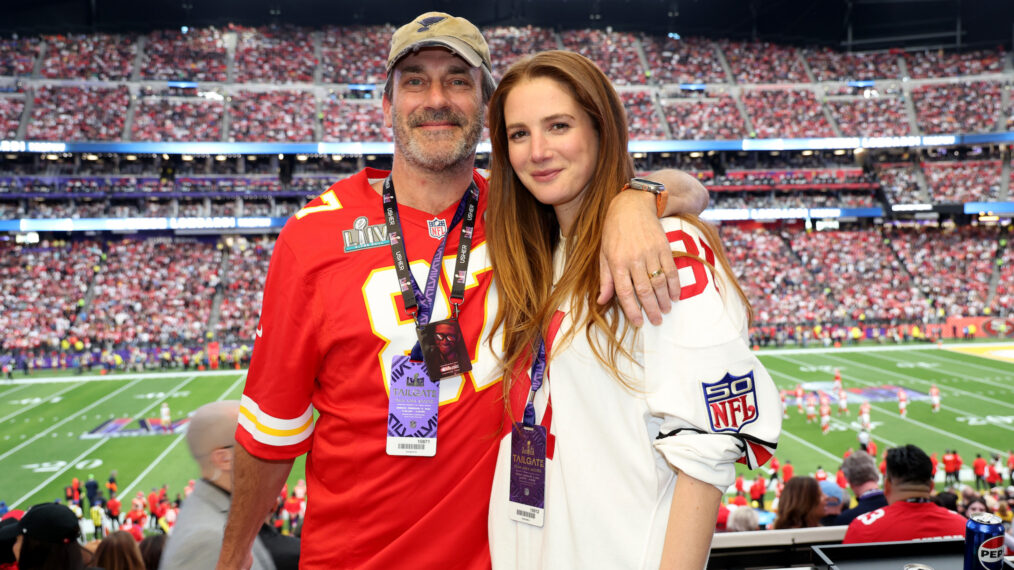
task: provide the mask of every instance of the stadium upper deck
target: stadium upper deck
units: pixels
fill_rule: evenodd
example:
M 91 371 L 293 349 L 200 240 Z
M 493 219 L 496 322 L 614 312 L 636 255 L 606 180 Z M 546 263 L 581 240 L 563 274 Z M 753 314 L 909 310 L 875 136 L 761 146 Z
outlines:
M 289 26 L 253 28 L 230 26 L 132 35 L 69 35 L 0 39 L 0 128 L 5 139 L 79 141 L 336 141 L 365 142 L 390 140 L 379 120 L 379 90 L 390 27 L 308 29 Z M 681 39 L 597 30 L 554 31 L 531 26 L 486 28 L 498 64 L 496 74 L 525 53 L 552 48 L 574 49 L 597 61 L 624 94 L 635 140 L 726 139 L 779 137 L 874 136 L 995 132 L 1010 129 L 1014 122 L 1010 92 L 1014 77 L 1009 54 L 1001 50 L 851 53 L 760 43 Z M 167 88 L 166 81 L 194 82 L 191 88 Z

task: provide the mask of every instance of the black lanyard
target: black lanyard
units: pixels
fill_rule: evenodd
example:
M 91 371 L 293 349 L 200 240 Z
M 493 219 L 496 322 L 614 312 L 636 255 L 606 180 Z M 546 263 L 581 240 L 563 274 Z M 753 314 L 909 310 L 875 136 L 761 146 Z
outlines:
M 409 268 L 409 262 L 403 239 L 392 178 L 388 176 L 383 185 L 383 201 L 387 230 L 401 293 L 403 297 L 405 308 L 416 322 L 417 326 L 423 326 L 429 323 L 436 295 L 436 291 L 442 264 L 442 259 L 448 235 L 458 223 L 463 221 L 459 237 L 459 243 L 452 283 L 451 300 L 454 307 L 453 316 L 457 318 L 463 300 L 473 232 L 477 215 L 479 190 L 473 180 L 462 197 L 453 219 L 438 246 L 434 255 L 426 282 L 425 292 L 420 289 Z

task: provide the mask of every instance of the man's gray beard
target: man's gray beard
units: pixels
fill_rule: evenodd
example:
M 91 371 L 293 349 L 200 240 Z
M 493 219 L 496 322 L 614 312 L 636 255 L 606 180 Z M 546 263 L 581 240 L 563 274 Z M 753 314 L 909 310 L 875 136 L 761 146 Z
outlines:
M 435 172 L 452 168 L 472 159 L 483 130 L 483 114 L 479 112 L 472 123 L 472 127 L 458 140 L 457 145 L 448 152 L 442 155 L 436 155 L 427 151 L 423 137 L 411 137 L 408 126 L 401 121 L 401 116 L 392 109 L 392 118 L 396 151 L 400 154 L 410 163 L 423 169 Z

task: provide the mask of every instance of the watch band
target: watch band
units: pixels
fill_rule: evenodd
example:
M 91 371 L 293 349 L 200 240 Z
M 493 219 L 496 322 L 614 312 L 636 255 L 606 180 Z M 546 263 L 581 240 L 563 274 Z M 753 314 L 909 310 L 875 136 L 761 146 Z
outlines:
M 656 214 L 658 218 L 663 217 L 668 199 L 668 192 L 666 188 L 657 193 L 651 192 L 647 190 L 642 190 L 638 188 L 634 188 L 628 181 L 621 189 L 621 191 L 634 190 L 649 192 L 654 194 L 656 199 Z

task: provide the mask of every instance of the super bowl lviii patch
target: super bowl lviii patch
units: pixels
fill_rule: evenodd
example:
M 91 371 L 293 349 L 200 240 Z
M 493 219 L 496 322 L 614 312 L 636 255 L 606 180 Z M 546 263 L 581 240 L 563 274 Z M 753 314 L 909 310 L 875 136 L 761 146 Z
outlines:
M 753 370 L 744 375 L 738 376 L 728 373 L 721 379 L 713 383 L 701 383 L 708 409 L 709 421 L 714 432 L 739 432 L 744 426 L 753 422 L 758 418 L 756 387 Z

